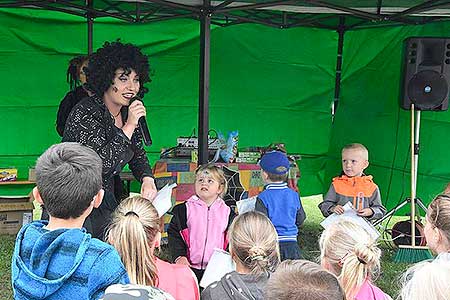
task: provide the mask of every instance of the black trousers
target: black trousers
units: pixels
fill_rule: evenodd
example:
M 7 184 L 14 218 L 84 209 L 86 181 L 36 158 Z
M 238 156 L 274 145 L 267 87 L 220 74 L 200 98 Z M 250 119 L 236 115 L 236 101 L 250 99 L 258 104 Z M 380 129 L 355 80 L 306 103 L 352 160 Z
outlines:
M 280 242 L 279 244 L 281 260 L 282 261 L 289 259 L 301 259 L 301 252 L 297 242 L 291 241 L 293 242 Z

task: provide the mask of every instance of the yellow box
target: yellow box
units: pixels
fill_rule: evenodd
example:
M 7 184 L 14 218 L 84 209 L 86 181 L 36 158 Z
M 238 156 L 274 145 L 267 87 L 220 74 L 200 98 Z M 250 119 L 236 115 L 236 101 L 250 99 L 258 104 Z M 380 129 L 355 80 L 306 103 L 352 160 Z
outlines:
M 17 179 L 17 169 L 13 168 L 7 168 L 9 169 L 4 168 L 0 168 L 0 182 L 9 181 L 16 181 Z

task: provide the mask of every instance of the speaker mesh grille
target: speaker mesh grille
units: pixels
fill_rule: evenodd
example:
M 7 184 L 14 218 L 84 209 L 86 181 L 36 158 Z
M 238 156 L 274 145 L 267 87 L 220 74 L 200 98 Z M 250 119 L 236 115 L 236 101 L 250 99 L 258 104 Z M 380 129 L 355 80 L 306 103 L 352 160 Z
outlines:
M 448 94 L 448 86 L 447 82 L 444 77 L 438 72 L 431 70 L 425 70 L 419 72 L 412 77 L 407 86 L 407 94 L 411 102 L 415 104 L 416 109 L 423 110 L 431 110 L 439 107 L 443 103 L 446 98 Z

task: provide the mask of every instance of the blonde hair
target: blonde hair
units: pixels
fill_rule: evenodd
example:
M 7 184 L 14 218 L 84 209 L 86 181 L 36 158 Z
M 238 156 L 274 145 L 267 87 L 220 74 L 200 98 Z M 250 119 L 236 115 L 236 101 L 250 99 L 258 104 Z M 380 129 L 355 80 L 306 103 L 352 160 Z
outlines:
M 365 229 L 361 227 L 349 220 L 344 219 L 335 223 L 324 231 L 321 236 L 319 243 L 321 251 L 321 259 L 329 263 L 330 271 L 337 275 L 340 282 L 349 300 L 354 299 L 364 281 L 373 278 L 374 274 L 378 272 L 380 268 L 380 261 L 381 251 Z
M 268 218 L 264 214 L 255 211 L 251 211 L 238 216 L 233 221 L 229 229 L 229 237 L 230 251 L 233 255 L 235 260 L 237 260 L 254 274 L 267 274 L 274 271 L 280 261 L 280 257 L 278 245 L 278 237 L 275 228 Z
M 445 300 L 449 299 L 450 291 L 450 262 L 443 259 L 437 259 L 433 261 L 427 261 L 419 263 L 413 266 L 404 273 L 402 277 L 402 289 L 400 295 L 402 300 Z
M 266 300 L 345 300 L 345 294 L 336 276 L 327 271 L 317 264 L 306 260 L 284 260 L 278 267 L 274 273 L 270 278 L 266 287 Z
M 363 144 L 357 143 L 352 143 L 344 146 L 342 150 L 342 153 L 347 150 L 357 150 L 361 152 L 361 157 L 362 155 L 363 159 L 368 160 L 369 158 L 368 150 Z
M 440 195 L 436 196 L 430 204 L 427 211 L 427 218 L 433 227 L 438 228 L 446 240 L 445 243 L 445 248 L 450 251 L 450 195 L 444 194 Z
M 228 183 L 224 174 L 223 169 L 213 164 L 206 164 L 200 166 L 196 169 L 195 174 L 197 176 L 201 174 L 206 174 L 204 175 L 210 176 L 219 183 L 219 186 L 223 188 L 219 196 L 222 198 L 226 194 L 228 187 Z
M 111 222 L 106 233 L 106 241 L 116 248 L 128 273 L 131 283 L 135 284 L 156 286 L 158 281 L 157 270 L 153 255 L 153 246 L 160 227 L 160 220 L 156 210 L 149 200 L 145 199 L 140 196 L 134 196 L 123 200 L 113 213 Z

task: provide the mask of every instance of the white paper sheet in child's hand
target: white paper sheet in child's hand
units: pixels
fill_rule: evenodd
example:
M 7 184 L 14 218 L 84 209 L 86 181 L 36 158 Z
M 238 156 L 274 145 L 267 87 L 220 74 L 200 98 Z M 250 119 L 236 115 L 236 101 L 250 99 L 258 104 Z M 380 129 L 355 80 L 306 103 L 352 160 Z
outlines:
M 247 198 L 236 202 L 237 208 L 239 214 L 242 214 L 249 211 L 253 211 L 255 210 L 256 200 L 257 197 L 255 196 L 253 197 Z
M 218 281 L 226 274 L 230 272 L 235 270 L 235 265 L 232 259 L 230 254 L 224 250 L 215 248 L 213 253 L 209 261 L 203 276 L 201 280 L 199 285 L 204 288 L 205 288 L 212 283 Z
M 368 221 L 364 217 L 358 216 L 356 211 L 351 203 L 352 202 L 347 202 L 343 207 L 344 213 L 340 215 L 333 213 L 320 223 L 321 226 L 326 229 L 327 228 L 339 220 L 343 218 L 348 219 L 352 221 L 365 229 L 374 240 L 377 240 L 380 236 L 380 234 L 374 226 Z
M 175 183 L 171 183 L 173 184 L 168 184 L 163 187 L 157 194 L 155 198 L 152 203 L 158 212 L 158 214 L 161 218 L 172 206 L 172 202 L 171 200 L 172 190 L 178 185 Z

